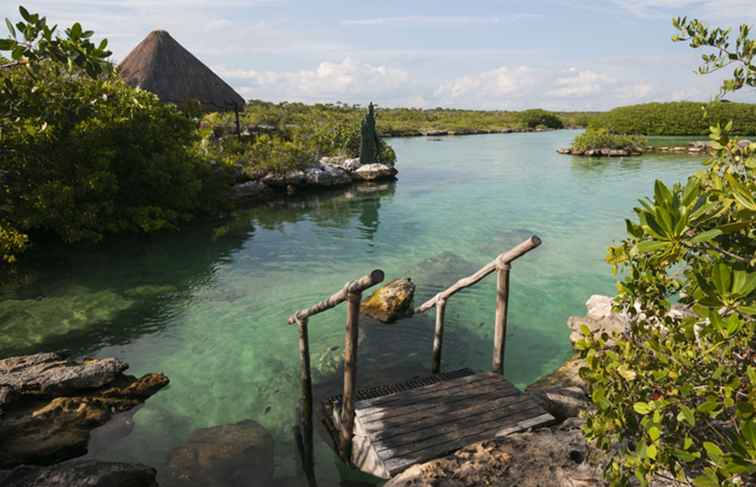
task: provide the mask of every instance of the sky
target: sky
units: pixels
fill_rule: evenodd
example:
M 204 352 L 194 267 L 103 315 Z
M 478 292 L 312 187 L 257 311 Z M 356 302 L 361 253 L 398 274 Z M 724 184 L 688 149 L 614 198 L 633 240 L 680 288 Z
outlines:
M 478 0 L 382 0 L 378 1 L 262 0 L 28 0 L 22 5 L 64 28 L 77 20 L 96 33 L 95 39 L 108 38 L 115 62 L 120 60 L 153 29 L 164 29 L 245 97 L 274 101 L 336 102 L 431 108 L 438 107 L 515 110 L 538 107 L 554 110 L 605 110 L 616 106 L 653 101 L 694 100 L 703 102 L 715 96 L 725 73 L 701 76 L 694 73 L 703 52 L 671 41 L 673 16 L 697 17 L 708 24 L 735 28 L 743 22 L 756 28 L 756 0 L 536 0 L 526 1 Z M 0 16 L 18 20 L 17 0 L 1 0 Z M 748 89 L 727 98 L 756 103 L 756 90 Z

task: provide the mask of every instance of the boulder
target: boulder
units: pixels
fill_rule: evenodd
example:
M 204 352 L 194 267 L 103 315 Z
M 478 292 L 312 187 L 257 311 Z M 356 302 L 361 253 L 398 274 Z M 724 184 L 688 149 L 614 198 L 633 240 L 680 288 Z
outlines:
M 8 406 L 12 400 L 30 396 L 50 398 L 59 395 L 68 395 L 87 390 L 96 389 L 114 381 L 128 367 L 126 363 L 114 358 L 94 359 L 87 359 L 80 361 L 71 360 L 58 353 L 42 353 L 31 355 L 7 358 L 0 361 L 0 387 L 4 392 L 0 394 L 0 407 Z
M 371 181 L 383 179 L 389 179 L 395 177 L 398 172 L 396 169 L 387 165 L 378 163 L 370 164 L 363 165 L 357 169 L 352 173 L 352 177 L 357 180 L 367 181 Z
M 168 468 L 166 474 L 169 478 L 167 483 L 175 486 L 230 487 L 264 487 L 272 484 L 273 474 L 273 438 L 257 421 L 245 420 L 235 424 L 223 425 L 200 429 L 193 432 L 184 444 L 171 452 Z
M 403 279 L 394 279 L 376 291 L 366 300 L 361 304 L 361 312 L 369 316 L 384 322 L 391 322 L 404 315 L 410 314 L 412 301 L 415 290 L 415 284 L 408 278 Z
M 168 378 L 159 373 L 147 374 L 139 379 L 122 373 L 129 365 L 114 358 L 73 360 L 53 353 L 10 358 L 0 361 L 0 382 L 5 392 L 3 417 L 0 423 L 0 468 L 8 468 L 23 464 L 44 465 L 66 460 L 86 453 L 91 430 L 106 423 L 113 415 L 136 407 L 168 383 Z
M 610 335 L 614 332 L 623 333 L 626 329 L 628 325 L 628 319 L 626 315 L 612 311 L 612 298 L 608 296 L 598 295 L 592 295 L 586 303 L 588 314 L 582 317 L 576 316 L 569 317 L 567 323 L 572 332 L 570 335 L 570 341 L 574 344 L 583 337 L 581 329 L 582 325 L 586 325 L 592 333 L 600 333 L 605 332 Z
M 341 168 L 349 172 L 351 172 L 355 171 L 360 168 L 361 164 L 359 160 L 359 158 L 354 158 L 350 159 L 345 159 L 341 165 Z
M 156 478 L 156 470 L 145 465 L 137 464 L 116 463 L 87 460 L 46 467 L 22 466 L 5 473 L 0 473 L 0 484 L 7 487 L 157 487 Z
M 578 417 L 581 411 L 591 408 L 592 404 L 584 389 L 578 386 L 571 386 L 567 387 L 558 386 L 549 388 L 528 388 L 527 392 L 548 412 L 560 422 L 569 418 Z

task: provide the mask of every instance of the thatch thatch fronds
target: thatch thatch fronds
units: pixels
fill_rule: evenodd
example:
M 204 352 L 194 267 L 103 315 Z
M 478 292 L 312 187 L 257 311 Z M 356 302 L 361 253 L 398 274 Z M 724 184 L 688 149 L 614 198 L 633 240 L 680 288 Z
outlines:
M 118 66 L 118 71 L 123 80 L 130 85 L 153 92 L 164 102 L 176 103 L 181 106 L 198 101 L 205 111 L 223 111 L 239 109 L 245 104 L 243 98 L 204 64 L 182 46 L 165 31 L 159 30 L 152 32 L 140 43 L 132 51 Z

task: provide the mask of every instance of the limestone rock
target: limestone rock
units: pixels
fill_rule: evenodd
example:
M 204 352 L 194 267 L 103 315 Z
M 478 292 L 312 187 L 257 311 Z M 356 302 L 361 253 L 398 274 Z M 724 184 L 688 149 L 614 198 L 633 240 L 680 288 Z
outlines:
M 369 316 L 384 322 L 390 322 L 394 321 L 401 316 L 407 314 L 411 309 L 411 305 L 415 290 L 415 284 L 408 278 L 403 279 L 394 279 L 376 291 L 366 300 L 361 304 L 361 312 Z
M 145 465 L 137 464 L 116 463 L 88 460 L 45 467 L 21 466 L 5 473 L 0 473 L 0 484 L 6 487 L 149 487 L 157 487 L 156 479 L 156 470 Z
M 578 417 L 581 411 L 586 410 L 592 407 L 591 401 L 585 392 L 583 388 L 576 386 L 568 387 L 557 387 L 538 389 L 529 389 L 528 393 L 535 398 L 542 407 L 559 421 L 563 421 L 569 418 Z
M 147 374 L 140 379 L 122 374 L 128 365 L 114 358 L 74 360 L 66 359 L 58 354 L 50 353 L 11 358 L 0 361 L 0 383 L 6 391 L 2 421 L 0 421 L 0 468 L 8 468 L 23 464 L 43 465 L 65 460 L 85 454 L 91 430 L 106 423 L 114 414 L 134 408 L 168 383 L 168 378 L 161 374 Z
M 353 177 L 358 180 L 367 181 L 371 181 L 383 179 L 387 179 L 395 177 L 398 172 L 396 169 L 384 164 L 377 163 L 373 164 L 366 164 L 361 166 L 352 173 Z
M 25 396 L 52 397 L 58 395 L 65 395 L 98 388 L 113 381 L 128 367 L 126 363 L 114 358 L 90 359 L 79 361 L 70 360 L 57 353 L 42 353 L 31 355 L 7 358 L 0 361 L 0 386 L 5 392 L 0 395 L 0 407 L 6 406 L 14 400 Z
M 614 332 L 623 333 L 626 329 L 628 325 L 628 317 L 621 313 L 616 313 L 612 311 L 612 298 L 608 296 L 596 295 L 592 295 L 586 303 L 588 312 L 587 316 L 583 317 L 572 316 L 568 318 L 568 327 L 573 331 L 570 335 L 570 340 L 574 344 L 582 338 L 581 326 L 585 324 L 592 333 L 600 333 L 605 332 L 611 335 Z
M 272 484 L 273 470 L 273 437 L 256 421 L 246 420 L 235 424 L 217 426 L 195 430 L 184 445 L 173 450 L 170 456 L 168 470 L 165 475 L 170 476 L 170 485 L 185 486 L 263 487 Z
M 595 455 L 574 422 L 567 422 L 558 427 L 508 435 L 497 442 L 491 441 L 477 443 L 462 449 L 447 457 L 411 467 L 386 483 L 383 487 L 467 487 L 487 485 L 529 487 L 555 486 L 574 487 L 604 486 L 599 462 L 595 462 Z

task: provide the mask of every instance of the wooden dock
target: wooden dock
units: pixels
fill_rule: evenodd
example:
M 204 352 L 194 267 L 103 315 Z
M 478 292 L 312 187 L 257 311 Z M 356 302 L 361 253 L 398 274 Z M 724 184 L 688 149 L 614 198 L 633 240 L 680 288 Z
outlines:
M 351 463 L 362 471 L 383 478 L 389 478 L 410 466 L 440 457 L 478 441 L 489 440 L 529 428 L 551 424 L 555 419 L 531 398 L 523 394 L 499 374 L 492 372 L 475 373 L 468 368 L 403 383 L 357 391 L 355 404 L 355 425 L 351 458 Z M 341 396 L 335 396 L 322 404 L 327 425 L 336 445 L 340 428 Z
M 531 398 L 523 394 L 504 378 L 503 369 L 507 330 L 507 317 L 511 263 L 540 245 L 542 241 L 534 235 L 513 248 L 502 253 L 475 273 L 459 280 L 415 309 L 418 314 L 435 308 L 435 329 L 432 347 L 432 375 L 407 382 L 357 390 L 358 324 L 362 292 L 384 280 L 384 272 L 378 269 L 356 280 L 347 282 L 343 288 L 326 299 L 289 316 L 288 323 L 299 328 L 300 378 L 302 393 L 298 440 L 310 487 L 315 487 L 313 464 L 313 406 L 308 324 L 309 318 L 345 302 L 347 306 L 346 327 L 344 339 L 344 373 L 342 394 L 323 402 L 324 421 L 332 437 L 335 449 L 344 460 L 363 471 L 382 478 L 389 478 L 410 466 L 440 457 L 478 441 L 493 439 L 518 431 L 551 423 L 555 419 Z M 470 368 L 441 373 L 445 308 L 448 299 L 458 292 L 476 284 L 496 272 L 496 308 L 491 372 L 474 373 Z

